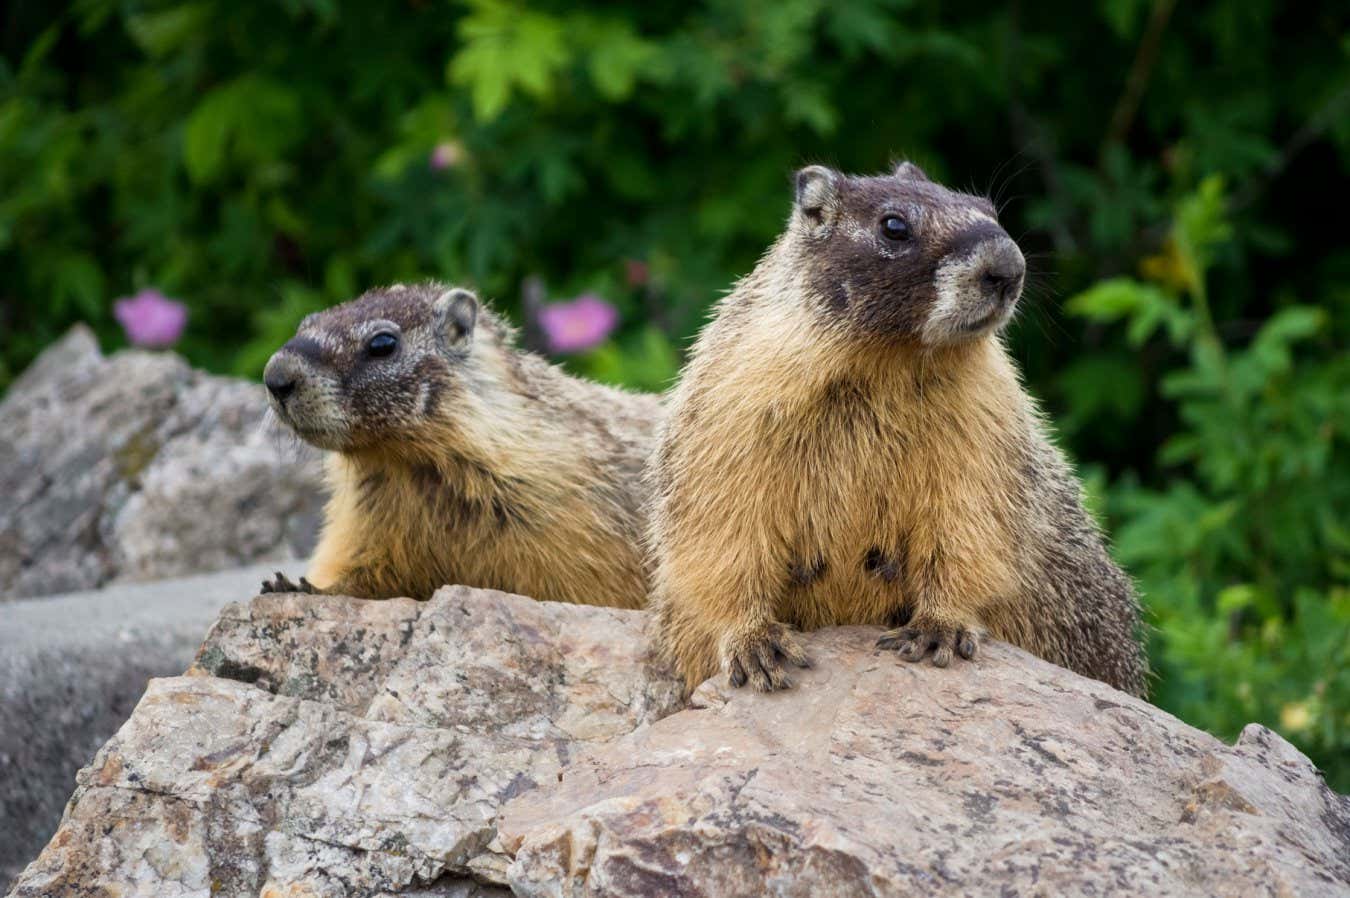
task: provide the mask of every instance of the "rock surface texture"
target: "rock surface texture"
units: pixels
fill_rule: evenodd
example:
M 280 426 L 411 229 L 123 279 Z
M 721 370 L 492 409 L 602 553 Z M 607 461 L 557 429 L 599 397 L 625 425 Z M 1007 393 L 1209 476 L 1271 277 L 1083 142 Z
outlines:
M 14 383 L 0 404 L 0 557 L 0 599 L 44 595 L 96 587 L 114 579 L 143 580 L 205 572 L 283 556 L 308 554 L 314 542 L 321 510 L 321 467 L 317 454 L 263 426 L 267 406 L 260 385 L 202 374 L 174 354 L 127 350 L 105 358 L 88 328 L 77 327 L 51 347 Z
M 119 728 L 142 697 L 148 678 L 179 675 L 191 662 L 203 638 L 224 605 L 256 588 L 272 570 L 256 566 L 188 578 L 115 585 L 100 590 L 8 602 L 0 610 L 0 835 L 0 891 L 32 860 L 55 831 L 77 772 Z
M 56 837 L 16 882 L 12 895 L 227 896 L 575 896 L 1188 895 L 1346 895 L 1350 888 L 1350 800 L 1327 789 L 1308 760 L 1268 730 L 1253 725 L 1230 747 L 1137 700 L 1002 645 L 991 645 L 978 661 L 944 669 L 906 664 L 872 647 L 878 630 L 842 627 L 805 637 L 816 663 L 790 692 L 766 696 L 705 683 L 683 707 L 675 679 L 645 656 L 644 613 L 561 605 L 454 586 L 425 604 L 282 595 L 227 607 L 186 676 L 154 681 L 128 722 L 83 772 Z

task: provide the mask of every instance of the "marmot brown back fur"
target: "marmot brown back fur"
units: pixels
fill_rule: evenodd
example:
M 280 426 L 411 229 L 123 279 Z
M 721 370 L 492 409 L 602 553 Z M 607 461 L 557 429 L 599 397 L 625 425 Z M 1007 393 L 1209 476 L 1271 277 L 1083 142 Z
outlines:
M 636 608 L 646 603 L 647 578 L 640 546 L 645 490 L 641 476 L 661 410 L 658 397 L 628 393 L 571 377 L 542 359 L 513 348 L 513 332 L 467 290 L 430 284 L 380 289 L 305 319 L 294 337 L 268 363 L 264 378 L 275 414 L 306 442 L 331 451 L 328 473 L 332 494 L 308 578 L 321 591 L 373 598 L 404 596 L 425 599 L 444 583 L 496 588 L 541 599 Z M 268 591 L 294 587 L 281 575 Z
M 888 177 L 850 177 L 816 165 L 798 173 L 796 203 L 786 231 L 752 272 L 722 301 L 698 341 L 674 394 L 650 473 L 656 495 L 649 539 L 656 563 L 653 603 L 658 612 L 657 641 L 692 685 L 725 667 L 733 684 L 769 689 L 788 686 L 782 662 L 807 663 L 788 628 L 865 623 L 893 626 L 878 642 L 912 662 L 931 652 L 935 665 L 974 655 L 982 632 L 1135 694 L 1146 691 L 1137 604 L 1130 582 L 1108 556 L 1098 529 L 1082 507 L 1079 486 L 997 336 L 1020 296 L 1025 262 L 986 199 L 949 191 L 906 162 Z

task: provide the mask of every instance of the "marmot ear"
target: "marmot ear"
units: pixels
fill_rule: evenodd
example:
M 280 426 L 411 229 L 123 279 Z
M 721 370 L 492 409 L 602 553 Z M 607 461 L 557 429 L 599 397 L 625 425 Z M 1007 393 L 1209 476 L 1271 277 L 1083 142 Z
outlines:
M 895 168 L 893 172 L 894 176 L 903 180 L 928 181 L 931 180 L 920 167 L 912 162 L 908 161 L 902 161 Z
M 453 287 L 442 293 L 434 302 L 436 324 L 447 348 L 455 348 L 470 343 L 475 328 L 479 305 L 478 297 L 470 290 L 459 287 Z
M 824 166 L 812 165 L 798 171 L 795 178 L 795 201 L 797 207 L 808 222 L 814 226 L 827 224 L 833 219 L 838 203 L 840 174 Z

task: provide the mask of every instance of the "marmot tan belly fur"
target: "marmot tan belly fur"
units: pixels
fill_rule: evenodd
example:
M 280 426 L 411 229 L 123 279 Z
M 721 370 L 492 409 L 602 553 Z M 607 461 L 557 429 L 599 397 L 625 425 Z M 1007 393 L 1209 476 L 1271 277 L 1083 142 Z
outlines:
M 948 191 L 907 162 L 885 177 L 850 177 L 816 165 L 798 173 L 796 203 L 787 230 L 752 272 L 722 301 L 700 337 L 672 400 L 650 471 L 655 497 L 649 540 L 655 563 L 653 600 L 658 642 L 692 685 L 724 668 L 733 682 L 768 690 L 789 685 L 784 665 L 808 663 L 788 628 L 860 623 L 892 626 L 877 643 L 914 662 L 929 654 L 939 667 L 974 655 L 984 632 L 1136 695 L 1146 691 L 1137 604 L 1130 581 L 1109 558 L 1098 529 L 1082 507 L 1079 485 L 1020 380 L 998 336 L 1021 294 L 1025 262 L 986 199 Z
M 264 378 L 275 414 L 303 440 L 331 452 L 327 465 L 331 493 L 322 534 L 303 589 L 372 598 L 403 596 L 425 599 L 444 583 L 494 588 L 542 599 L 633 608 L 645 605 L 648 579 L 641 550 L 642 514 L 647 498 L 641 473 L 661 410 L 658 397 L 632 394 L 573 378 L 540 358 L 513 348 L 513 332 L 466 290 L 431 284 L 372 290 L 356 300 L 307 317 L 294 337 L 268 363 Z M 297 588 L 281 574 L 264 591 Z

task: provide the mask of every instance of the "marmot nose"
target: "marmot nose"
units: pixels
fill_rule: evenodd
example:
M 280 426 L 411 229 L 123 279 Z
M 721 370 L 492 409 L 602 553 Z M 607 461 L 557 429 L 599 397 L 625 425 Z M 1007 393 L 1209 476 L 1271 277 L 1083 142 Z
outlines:
M 294 378 L 277 372 L 267 372 L 264 377 L 265 385 L 273 397 L 279 401 L 283 401 L 294 392 L 296 382 Z
M 996 296 L 1005 302 L 1015 299 L 1021 287 L 1025 274 L 1025 261 L 1019 249 L 1010 239 L 989 255 L 980 279 L 981 287 L 986 294 Z
M 1010 268 L 989 269 L 982 275 L 982 285 L 987 292 L 1006 293 L 1016 282 L 1021 276 Z
M 264 385 L 275 400 L 283 403 L 295 390 L 299 379 L 296 370 L 296 366 L 285 356 L 284 350 L 274 355 L 269 361 L 265 368 L 263 376 Z

